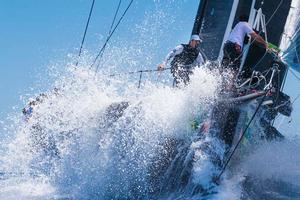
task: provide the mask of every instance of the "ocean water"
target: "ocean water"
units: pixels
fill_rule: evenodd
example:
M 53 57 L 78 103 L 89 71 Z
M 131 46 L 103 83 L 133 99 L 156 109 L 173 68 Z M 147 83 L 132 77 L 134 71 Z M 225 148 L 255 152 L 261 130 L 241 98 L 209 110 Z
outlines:
M 163 184 L 162 175 L 158 170 L 167 173 L 163 168 L 172 161 L 171 151 L 177 151 L 177 147 L 182 150 L 182 154 L 174 152 L 183 159 L 192 159 L 184 161 L 188 163 L 192 160 L 196 163 L 207 159 L 200 151 L 196 157 L 186 156 L 197 150 L 197 132 L 192 130 L 191 123 L 195 117 L 210 109 L 214 101 L 218 83 L 217 77 L 206 69 L 197 70 L 192 84 L 184 89 L 177 89 L 161 84 L 153 84 L 149 81 L 141 91 L 133 84 L 125 88 L 117 88 L 131 81 L 122 79 L 112 80 L 102 80 L 108 77 L 95 77 L 94 71 L 75 69 L 69 69 L 70 76 L 64 76 L 56 82 L 57 91 L 48 91 L 42 102 L 34 106 L 32 116 L 28 119 L 17 119 L 15 126 L 15 136 L 6 147 L 1 159 L 1 170 L 3 174 L 1 197 L 22 198 L 48 198 L 62 195 L 68 198 L 83 199 L 97 198 L 102 199 L 127 199 L 146 198 L 148 194 L 158 195 L 156 186 L 151 183 L 157 181 Z M 206 177 L 213 166 L 205 166 L 199 165 L 193 169 L 197 175 L 189 181 L 202 181 L 202 177 Z M 109 106 L 127 101 L 129 105 L 125 110 L 114 108 L 108 112 Z M 172 179 L 171 183 L 165 183 L 164 194 L 167 194 L 168 187 L 180 187 L 181 183 L 178 179 L 178 186 L 172 186 L 177 181 Z M 180 172 L 184 169 L 170 169 L 171 173 Z M 121 116 L 115 119 L 115 114 L 123 112 Z M 167 180 L 171 175 L 165 174 Z M 184 162 L 179 165 L 185 166 Z
M 300 149 L 298 138 L 288 138 L 281 142 L 260 143 L 251 149 L 251 153 L 232 165 L 224 175 L 219 187 L 212 182 L 212 177 L 218 174 L 220 170 L 211 158 L 222 157 L 224 150 L 224 144 L 216 138 L 207 136 L 198 129 L 192 129 L 193 120 L 197 119 L 200 124 L 204 122 L 216 100 L 220 81 L 217 74 L 202 68 L 196 70 L 190 85 L 182 89 L 177 89 L 160 83 L 144 82 L 142 90 L 137 88 L 136 82 L 131 82 L 131 78 L 107 78 L 107 76 L 96 76 L 93 71 L 75 68 L 71 64 L 67 70 L 68 76 L 63 76 L 55 82 L 56 91 L 48 91 L 42 101 L 33 107 L 34 112 L 30 118 L 26 119 L 21 115 L 15 117 L 15 122 L 10 125 L 14 133 L 2 143 L 0 199 L 295 199 L 299 198 L 299 184 L 300 176 L 299 167 L 300 157 L 298 153 Z M 210 189 L 204 196 L 202 188 Z M 209 146 L 209 150 L 203 147 Z
M 172 82 L 169 72 L 144 74 L 141 89 L 137 88 L 139 74 L 110 77 L 106 75 L 130 70 L 134 70 L 142 63 L 144 69 L 157 64 L 152 61 L 158 52 L 157 47 L 173 17 L 164 12 L 164 8 L 160 8 L 152 13 L 147 13 L 142 23 L 136 25 L 134 31 L 138 32 L 139 37 L 132 43 L 124 41 L 124 45 L 112 44 L 101 62 L 99 73 L 95 74 L 94 69 L 89 69 L 93 56 L 90 52 L 84 52 L 77 67 L 73 66 L 77 58 L 70 56 L 66 62 L 58 62 L 49 68 L 49 80 L 42 80 L 51 87 L 42 92 L 46 95 L 41 97 L 41 101 L 34 106 L 32 116 L 26 119 L 21 112 L 9 114 L 9 119 L 1 124 L 7 134 L 1 139 L 0 166 L 0 199 L 143 199 L 212 199 L 219 200 L 228 199 L 232 200 L 247 199 L 300 199 L 300 154 L 300 141 L 298 137 L 288 137 L 282 142 L 267 142 L 261 141 L 250 147 L 249 152 L 231 164 L 223 176 L 219 186 L 213 183 L 212 178 L 220 173 L 220 167 L 216 161 L 222 159 L 225 149 L 223 142 L 212 135 L 207 135 L 193 126 L 197 122 L 200 126 L 207 121 L 214 105 L 218 99 L 217 95 L 220 88 L 220 75 L 203 67 L 196 70 L 190 84 L 182 89 L 175 89 L 171 86 Z M 32 98 L 38 97 L 39 93 L 24 96 L 24 105 Z M 251 129 L 261 133 L 255 122 Z M 157 7 L 163 4 L 157 0 Z

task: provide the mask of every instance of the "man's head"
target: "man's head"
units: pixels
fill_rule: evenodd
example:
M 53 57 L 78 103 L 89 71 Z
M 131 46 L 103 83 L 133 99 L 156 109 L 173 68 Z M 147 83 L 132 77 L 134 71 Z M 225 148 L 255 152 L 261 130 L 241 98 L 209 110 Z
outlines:
M 200 35 L 192 35 L 190 39 L 189 45 L 193 48 L 195 48 L 201 43 L 199 42 L 203 42 L 202 41 L 199 36 Z
M 243 14 L 239 16 L 239 21 L 242 22 L 248 22 L 249 18 L 249 16 L 245 14 Z

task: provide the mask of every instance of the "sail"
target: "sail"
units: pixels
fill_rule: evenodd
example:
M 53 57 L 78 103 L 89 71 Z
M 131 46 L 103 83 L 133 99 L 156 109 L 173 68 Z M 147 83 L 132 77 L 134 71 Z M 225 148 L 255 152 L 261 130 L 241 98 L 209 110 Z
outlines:
M 221 47 L 223 43 L 223 40 L 228 24 L 232 23 L 234 17 L 232 13 L 232 9 L 236 8 L 235 2 L 238 2 L 235 0 L 213 0 L 215 1 L 207 0 L 201 0 L 200 3 L 197 16 L 195 22 L 193 30 L 193 34 L 200 34 L 203 40 L 201 47 L 205 53 L 209 60 L 217 60 Z
M 287 22 L 285 28 L 280 47 L 281 48 L 283 52 L 283 56 L 282 56 L 285 62 L 292 68 L 299 72 L 300 72 L 300 1 L 298 0 L 293 0 L 292 3 L 289 14 Z

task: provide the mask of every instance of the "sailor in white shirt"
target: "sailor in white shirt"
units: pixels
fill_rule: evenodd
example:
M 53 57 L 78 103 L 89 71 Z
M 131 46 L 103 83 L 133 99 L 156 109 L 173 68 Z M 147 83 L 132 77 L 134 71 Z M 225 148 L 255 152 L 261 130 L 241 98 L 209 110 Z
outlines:
M 171 73 L 172 73 L 174 78 L 174 82 L 176 85 L 182 82 L 186 85 L 189 81 L 189 77 L 192 73 L 193 69 L 197 66 L 203 65 L 205 61 L 205 57 L 202 53 L 199 47 L 201 40 L 199 36 L 200 35 L 192 35 L 189 44 L 182 44 L 174 48 L 166 57 L 163 63 L 158 66 L 158 70 L 163 70 L 170 60 L 171 69 Z
M 248 16 L 246 15 L 242 15 L 239 17 L 239 21 L 235 26 L 231 32 L 226 43 L 225 44 L 223 50 L 223 55 L 222 66 L 225 68 L 229 68 L 235 70 L 233 71 L 238 71 L 241 61 L 241 56 L 242 58 L 244 40 L 245 36 L 250 36 L 251 38 L 252 39 L 261 44 L 266 48 L 267 48 L 267 44 L 263 38 L 259 35 L 253 31 L 253 30 L 247 21 L 248 21 Z

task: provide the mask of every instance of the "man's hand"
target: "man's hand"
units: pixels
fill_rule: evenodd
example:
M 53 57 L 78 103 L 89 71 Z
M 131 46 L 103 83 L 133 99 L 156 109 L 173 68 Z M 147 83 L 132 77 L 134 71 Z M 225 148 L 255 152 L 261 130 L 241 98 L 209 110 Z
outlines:
M 158 71 L 162 71 L 165 67 L 165 64 L 161 63 L 163 64 L 159 64 L 157 69 Z

